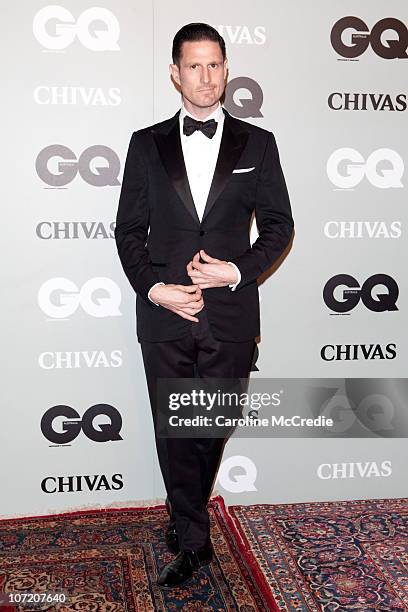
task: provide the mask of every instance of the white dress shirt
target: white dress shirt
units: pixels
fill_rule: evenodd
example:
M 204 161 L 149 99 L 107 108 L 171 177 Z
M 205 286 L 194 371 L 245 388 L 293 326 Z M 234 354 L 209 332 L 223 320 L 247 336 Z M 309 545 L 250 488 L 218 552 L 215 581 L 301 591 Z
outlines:
M 224 115 L 220 103 L 216 110 L 206 117 L 203 121 L 214 119 L 217 123 L 217 128 L 213 138 L 208 138 L 202 131 L 197 130 L 189 136 L 183 135 L 183 127 L 184 117 L 191 114 L 182 106 L 179 117 L 179 123 L 180 135 L 184 159 L 189 183 L 197 214 L 201 223 L 218 156 L 223 129 L 224 121 Z
M 217 122 L 217 128 L 213 138 L 209 138 L 199 130 L 188 136 L 183 133 L 183 122 L 186 115 L 194 116 L 188 112 L 183 104 L 179 116 L 179 122 L 180 136 L 184 160 L 188 179 L 192 196 L 199 220 L 201 222 L 212 181 L 214 172 L 218 157 L 224 122 L 224 114 L 221 104 L 210 114 L 202 121 L 213 119 Z M 229 285 L 230 289 L 234 291 L 241 279 L 241 275 L 237 266 L 231 262 L 228 262 L 236 269 L 238 276 L 237 282 Z M 150 293 L 155 286 L 162 283 L 156 283 L 150 288 L 148 296 L 150 300 Z

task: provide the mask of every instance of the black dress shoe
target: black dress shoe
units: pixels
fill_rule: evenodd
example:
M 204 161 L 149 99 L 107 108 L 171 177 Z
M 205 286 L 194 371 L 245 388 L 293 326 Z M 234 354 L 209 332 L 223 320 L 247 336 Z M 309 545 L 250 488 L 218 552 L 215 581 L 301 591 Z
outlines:
M 168 550 L 175 555 L 180 551 L 177 532 L 175 525 L 171 521 L 166 529 L 165 536 L 165 540 Z
M 160 575 L 157 582 L 158 586 L 170 588 L 178 586 L 183 584 L 190 579 L 198 568 L 211 562 L 213 555 L 213 546 L 210 544 L 196 551 L 180 551 L 175 558 L 175 559 L 165 566 Z

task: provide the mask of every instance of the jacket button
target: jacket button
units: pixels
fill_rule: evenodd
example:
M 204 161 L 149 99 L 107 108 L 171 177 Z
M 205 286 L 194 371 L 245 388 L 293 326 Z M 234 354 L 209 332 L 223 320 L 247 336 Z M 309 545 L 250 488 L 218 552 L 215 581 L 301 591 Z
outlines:
M 200 236 L 202 236 L 206 233 L 205 232 L 204 230 L 200 230 Z

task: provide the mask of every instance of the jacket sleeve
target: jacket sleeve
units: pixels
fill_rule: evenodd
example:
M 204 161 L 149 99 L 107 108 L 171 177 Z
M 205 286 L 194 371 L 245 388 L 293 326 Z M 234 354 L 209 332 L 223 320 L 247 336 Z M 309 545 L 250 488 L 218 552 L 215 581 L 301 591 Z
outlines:
M 149 224 L 148 181 L 147 168 L 143 156 L 143 150 L 137 132 L 133 132 L 129 145 L 126 159 L 115 227 L 115 238 L 119 256 L 123 269 L 134 290 L 154 309 L 155 305 L 148 299 L 148 292 L 151 287 L 160 280 L 149 262 L 149 256 L 146 246 Z
M 253 281 L 270 267 L 281 255 L 289 243 L 293 232 L 294 223 L 292 217 L 289 197 L 280 161 L 276 142 L 273 134 L 269 133 L 259 174 L 255 199 L 255 213 L 259 236 L 250 248 L 239 256 L 230 260 L 239 268 L 241 275 L 241 281 L 237 287 L 236 292 Z

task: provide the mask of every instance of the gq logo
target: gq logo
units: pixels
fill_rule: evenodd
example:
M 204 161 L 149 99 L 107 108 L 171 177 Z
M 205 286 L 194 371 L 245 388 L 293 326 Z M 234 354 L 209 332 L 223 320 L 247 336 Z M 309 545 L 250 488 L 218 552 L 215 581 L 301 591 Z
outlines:
M 323 297 L 324 301 L 329 308 L 335 312 L 340 313 L 348 312 L 355 308 L 361 299 L 364 305 L 370 310 L 374 312 L 394 311 L 398 310 L 396 303 L 399 293 L 399 289 L 395 280 L 391 277 L 385 274 L 377 274 L 370 277 L 364 282 L 361 288 L 358 282 L 353 276 L 345 274 L 340 274 L 331 278 L 326 284 L 323 291 Z M 380 285 L 386 287 L 386 293 L 377 293 L 373 298 L 373 289 Z M 346 286 L 342 293 L 338 291 L 341 286 Z M 341 294 L 339 297 L 336 296 L 337 292 Z
M 385 18 L 377 22 L 372 28 L 371 33 L 365 22 L 360 18 L 353 16 L 348 16 L 341 19 L 334 24 L 331 33 L 331 43 L 335 51 L 340 55 L 346 58 L 356 58 L 363 54 L 367 49 L 369 45 L 378 56 L 385 59 L 403 59 L 407 58 L 408 37 L 408 31 L 406 25 L 396 18 Z M 346 29 L 355 30 L 348 39 L 349 43 L 343 42 L 343 34 Z M 388 30 L 393 31 L 393 39 L 386 38 L 383 43 L 383 33 Z
M 119 307 L 121 300 L 121 293 L 119 288 L 114 281 L 105 277 L 95 277 L 85 282 L 80 290 L 72 280 L 62 277 L 57 278 L 52 278 L 42 284 L 38 293 L 38 303 L 42 311 L 51 318 L 60 319 L 66 319 L 75 313 L 79 306 L 89 315 L 99 318 L 113 316 L 122 316 Z M 101 292 L 106 296 L 104 297 L 94 295 Z
M 225 107 L 234 117 L 242 119 L 253 117 L 253 118 L 264 117 L 260 110 L 263 103 L 263 93 L 259 84 L 254 80 L 248 77 L 238 77 L 231 80 L 228 84 L 225 91 Z M 248 91 L 250 95 L 248 98 Z
M 78 160 L 74 152 L 69 148 L 63 145 L 56 144 L 45 147 L 38 155 L 36 161 L 36 170 L 39 177 L 42 180 L 48 185 L 55 187 L 65 186 L 75 178 L 78 172 L 84 181 L 91 185 L 99 187 L 104 186 L 115 186 L 120 184 L 117 178 L 120 170 L 120 162 L 118 157 L 114 151 L 108 147 L 103 145 L 94 145 L 89 147 L 82 152 Z M 108 163 L 103 166 L 92 163 L 97 157 L 102 158 Z M 48 165 L 51 160 L 54 167 L 54 171 L 50 169 Z M 65 161 L 58 161 L 53 158 L 61 158 Z
M 120 28 L 117 18 L 110 10 L 100 7 L 92 7 L 83 11 L 76 20 L 69 10 L 62 6 L 50 5 L 39 10 L 34 17 L 33 24 L 33 33 L 37 41 L 46 49 L 57 50 L 66 49 L 77 37 L 84 47 L 92 51 L 116 51 L 120 50 L 118 43 Z
M 256 491 L 255 483 L 257 475 L 257 468 L 253 461 L 247 457 L 243 456 L 232 456 L 222 462 L 219 470 L 217 480 L 224 489 L 233 493 L 240 493 L 250 491 Z M 231 473 L 234 469 L 238 468 L 238 472 L 231 478 Z
M 381 189 L 392 188 L 403 188 L 401 180 L 404 173 L 404 162 L 398 153 L 393 150 L 386 148 L 381 148 L 376 150 L 368 156 L 366 161 L 360 152 L 352 148 L 345 147 L 334 151 L 330 156 L 327 162 L 326 168 L 328 177 L 331 182 L 338 187 L 344 189 L 350 189 L 355 187 L 366 177 L 373 186 Z M 387 167 L 380 170 L 378 168 L 379 164 L 385 164 Z
M 40 426 L 43 434 L 50 442 L 57 444 L 68 444 L 74 440 L 79 434 L 81 429 L 87 438 L 96 442 L 102 442 L 122 440 L 120 433 L 122 425 L 122 419 L 120 414 L 117 409 L 108 404 L 97 404 L 88 408 L 81 419 L 77 411 L 70 406 L 62 405 L 53 406 L 42 417 Z M 105 416 L 109 421 L 95 426 L 93 421 L 99 416 Z M 70 420 L 63 420 L 61 424 L 61 430 L 57 431 L 54 427 L 55 421 L 62 417 Z

